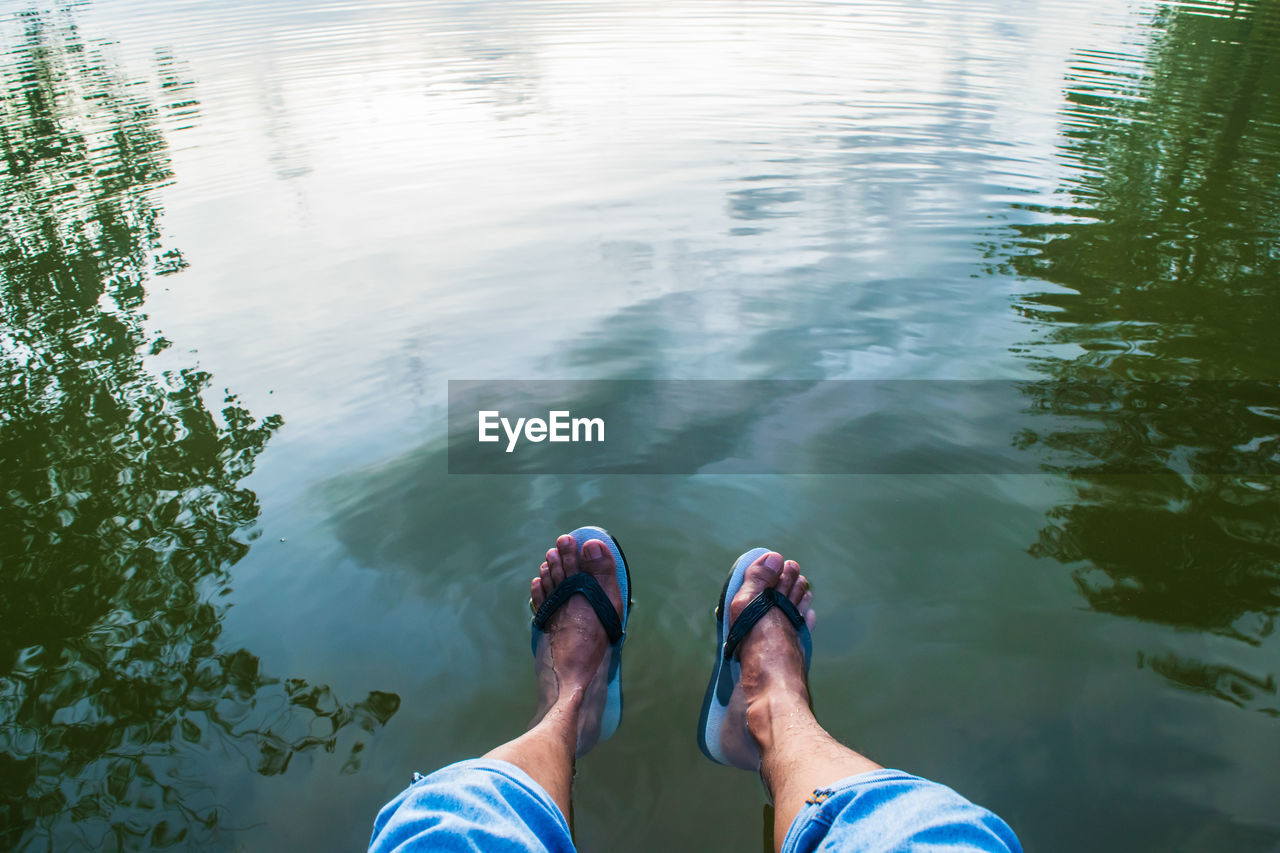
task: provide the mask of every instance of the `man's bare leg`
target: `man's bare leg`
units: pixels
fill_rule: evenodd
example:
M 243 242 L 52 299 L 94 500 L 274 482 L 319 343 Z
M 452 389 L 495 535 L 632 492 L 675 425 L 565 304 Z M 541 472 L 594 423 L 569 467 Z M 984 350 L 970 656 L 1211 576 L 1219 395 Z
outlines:
M 740 646 L 742 686 L 746 696 L 748 729 L 758 745 L 761 753 L 761 775 L 775 802 L 774 849 L 779 849 L 792 822 L 812 792 L 855 774 L 881 769 L 879 765 L 836 741 L 820 726 L 809 707 L 809 697 L 803 665 L 803 654 L 794 629 L 782 614 L 774 608 L 757 623 Z M 769 552 L 747 568 L 742 586 L 730 603 L 730 625 L 753 598 L 769 586 L 776 586 L 812 624 L 814 618 L 808 584 L 795 561 L 784 561 L 780 553 Z
M 581 714 L 596 712 L 585 706 L 601 697 L 599 676 L 603 670 L 608 644 L 604 629 L 585 598 L 575 594 L 551 617 L 535 663 L 538 677 L 538 707 L 528 732 L 492 751 L 483 757 L 507 761 L 521 768 L 549 793 L 567 820 L 570 813 L 572 780 Z M 600 540 L 590 540 L 583 545 L 582 559 L 578 558 L 576 541 L 569 535 L 561 535 L 540 568 L 539 576 L 531 581 L 531 598 L 536 609 L 567 576 L 583 571 L 593 575 L 621 615 L 622 605 L 613 556 Z

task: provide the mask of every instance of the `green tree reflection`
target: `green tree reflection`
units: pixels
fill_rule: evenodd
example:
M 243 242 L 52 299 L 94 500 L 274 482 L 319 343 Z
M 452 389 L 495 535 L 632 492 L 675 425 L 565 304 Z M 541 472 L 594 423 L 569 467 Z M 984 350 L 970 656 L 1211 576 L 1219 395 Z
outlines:
M 235 750 L 260 774 L 282 773 L 296 753 L 315 748 L 351 750 L 343 771 L 357 769 L 364 739 L 395 712 L 399 699 L 377 692 L 354 704 L 337 702 L 326 687 L 268 677 L 252 652 L 218 647 L 229 568 L 249 550 L 239 536 L 260 511 L 254 493 L 240 485 L 281 420 L 277 415 L 258 421 L 231 395 L 213 412 L 204 399 L 210 376 L 194 368 L 158 375 L 144 364 L 144 356 L 166 346 L 148 339 L 141 310 L 148 275 L 174 272 L 186 265 L 179 252 L 161 249 L 155 189 L 172 178 L 159 113 L 134 81 L 123 81 L 63 12 L 22 15 L 22 40 L 5 56 L 0 121 L 0 300 L 0 700 L 0 847 L 7 849 L 130 849 L 201 844 L 218 831 L 219 804 L 203 773 L 202 756 Z M 189 116 L 196 104 L 170 57 L 158 57 L 165 108 Z
M 1076 423 L 1032 438 L 1075 460 L 1066 466 L 1076 499 L 1054 510 L 1033 551 L 1079 567 L 1074 577 L 1094 609 L 1261 644 L 1271 632 L 1280 603 L 1280 392 L 1275 381 L 1280 360 L 1280 181 L 1280 4 L 1272 0 L 1254 3 L 1201 0 L 1161 10 L 1148 54 L 1133 63 L 1113 54 L 1079 54 L 1067 80 L 1063 159 L 1075 168 L 1061 190 L 1073 200 L 1069 208 L 1035 211 L 1041 221 L 1020 226 L 1012 266 L 1021 275 L 1062 286 L 1030 296 L 1018 307 L 1043 335 L 1027 352 L 1054 382 L 1032 383 L 1027 390 L 1036 408 Z M 1149 665 L 1178 684 L 1275 714 L 1275 674 L 1251 674 L 1230 666 L 1158 656 Z

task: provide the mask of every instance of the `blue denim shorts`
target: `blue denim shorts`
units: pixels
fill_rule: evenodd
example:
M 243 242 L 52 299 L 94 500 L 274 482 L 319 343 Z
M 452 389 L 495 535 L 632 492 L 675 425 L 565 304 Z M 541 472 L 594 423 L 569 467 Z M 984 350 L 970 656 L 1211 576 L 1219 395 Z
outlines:
M 369 847 L 370 853 L 409 853 L 413 851 L 472 851 L 490 853 L 570 853 L 575 849 L 567 822 L 550 796 L 528 774 L 508 762 L 479 759 L 456 763 L 417 780 L 378 813 Z M 830 851 L 941 853 L 1022 853 L 1015 834 L 1001 819 L 944 786 L 895 770 L 883 769 L 846 778 L 832 786 L 815 791 L 792 823 L 784 843 L 783 853 Z
M 1007 824 L 993 813 L 970 802 L 950 788 L 898 770 L 882 769 L 846 778 L 811 795 L 790 826 L 781 853 L 810 853 L 814 851 L 845 851 L 933 853 L 1022 853 L 1019 841 Z

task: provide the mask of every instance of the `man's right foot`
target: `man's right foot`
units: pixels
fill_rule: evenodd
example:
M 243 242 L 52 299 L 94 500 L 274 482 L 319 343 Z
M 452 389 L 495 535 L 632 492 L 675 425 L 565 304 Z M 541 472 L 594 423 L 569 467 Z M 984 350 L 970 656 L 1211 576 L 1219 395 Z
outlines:
M 741 688 L 745 697 L 747 728 L 762 749 L 770 735 L 770 723 L 776 714 L 801 708 L 808 712 L 809 698 L 804 667 L 804 657 L 796 630 L 781 611 L 774 607 L 758 621 L 739 646 L 739 659 L 741 667 Z M 798 564 L 775 552 L 769 552 L 756 559 L 745 571 L 742 585 L 730 603 L 728 624 L 732 625 L 746 606 L 766 588 L 775 587 L 792 602 L 812 630 L 816 618 L 808 581 L 800 572 Z

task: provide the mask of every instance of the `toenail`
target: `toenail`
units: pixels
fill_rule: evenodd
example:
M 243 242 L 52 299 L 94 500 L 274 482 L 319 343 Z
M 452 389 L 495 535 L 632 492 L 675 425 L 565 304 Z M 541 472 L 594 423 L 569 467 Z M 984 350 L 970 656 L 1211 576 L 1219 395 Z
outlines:
M 597 559 L 603 556 L 604 550 L 602 544 L 597 541 L 593 540 L 586 543 L 583 547 L 583 552 L 584 556 L 590 559 Z
M 774 572 L 778 572 L 781 568 L 783 561 L 783 559 L 781 555 L 775 552 L 767 555 L 764 562 L 764 565 Z

